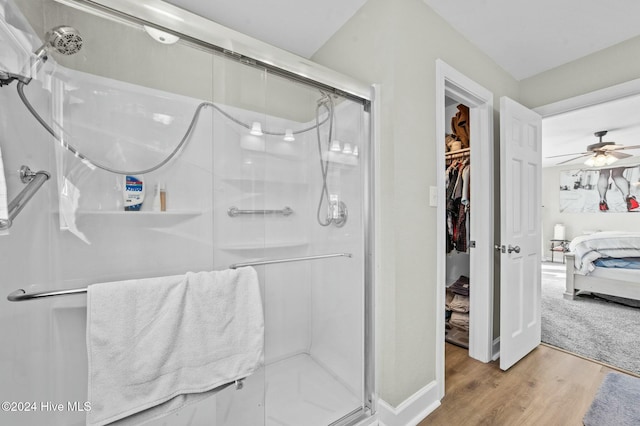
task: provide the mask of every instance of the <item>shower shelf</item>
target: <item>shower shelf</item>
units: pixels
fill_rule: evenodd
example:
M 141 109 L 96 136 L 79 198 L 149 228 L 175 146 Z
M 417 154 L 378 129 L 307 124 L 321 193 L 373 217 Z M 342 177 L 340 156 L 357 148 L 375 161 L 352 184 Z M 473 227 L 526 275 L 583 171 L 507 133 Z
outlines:
M 303 185 L 308 185 L 308 181 L 301 179 L 293 179 L 288 180 L 282 179 L 259 179 L 253 178 L 231 177 L 223 178 L 224 181 L 236 184 L 246 183 L 249 182 L 259 184 L 280 184 Z
M 331 163 L 335 165 L 339 165 L 345 167 L 355 167 L 359 165 L 359 158 L 349 154 L 335 153 L 331 152 L 323 153 L 323 160 Z
M 76 210 L 75 215 L 76 219 L 87 221 L 95 220 L 123 222 L 129 224 L 139 224 L 140 222 L 149 227 L 174 224 L 178 222 L 190 219 L 202 215 L 201 211 L 194 210 L 154 211 L 119 211 L 97 210 Z
M 201 214 L 201 211 L 194 210 L 152 211 L 122 211 L 100 210 L 79 210 L 75 212 L 79 215 L 114 216 L 127 216 L 131 215 L 142 216 L 172 216 L 176 217 L 189 216 L 196 216 Z

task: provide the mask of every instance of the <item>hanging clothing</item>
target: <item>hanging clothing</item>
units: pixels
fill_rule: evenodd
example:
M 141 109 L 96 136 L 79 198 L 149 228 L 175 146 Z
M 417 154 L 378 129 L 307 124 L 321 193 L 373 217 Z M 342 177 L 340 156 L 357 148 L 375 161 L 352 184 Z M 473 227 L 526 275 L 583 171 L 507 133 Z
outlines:
M 470 186 L 470 166 L 467 158 L 464 162 L 457 161 L 453 161 L 446 170 L 446 201 L 447 229 L 446 248 L 448 254 L 455 249 L 459 252 L 466 252 L 468 247 L 469 235 Z

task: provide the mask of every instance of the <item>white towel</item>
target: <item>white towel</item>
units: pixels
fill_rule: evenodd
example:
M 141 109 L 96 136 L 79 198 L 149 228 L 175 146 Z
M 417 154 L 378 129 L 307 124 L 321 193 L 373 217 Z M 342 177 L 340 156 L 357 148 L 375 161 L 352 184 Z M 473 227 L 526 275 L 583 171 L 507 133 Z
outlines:
M 87 425 L 102 425 L 109 424 L 128 425 L 139 424 L 174 412 L 186 405 L 203 399 L 218 391 L 220 386 L 252 374 L 264 363 L 264 320 L 257 274 L 252 267 L 212 272 L 187 273 L 187 275 L 89 285 L 87 303 L 87 343 L 89 367 L 88 399 L 92 408 L 87 414 Z
M 8 221 L 9 214 L 8 209 L 8 197 L 6 184 L 6 180 L 3 163 L 2 154 L 0 150 L 0 219 Z M 0 229 L 0 235 L 8 234 L 8 229 Z

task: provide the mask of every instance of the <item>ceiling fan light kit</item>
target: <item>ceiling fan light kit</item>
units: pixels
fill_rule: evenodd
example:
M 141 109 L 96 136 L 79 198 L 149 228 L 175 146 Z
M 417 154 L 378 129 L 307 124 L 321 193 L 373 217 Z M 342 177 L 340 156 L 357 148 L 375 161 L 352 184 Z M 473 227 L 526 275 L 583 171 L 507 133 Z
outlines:
M 611 155 L 606 154 L 608 153 L 597 153 L 585 160 L 584 164 L 593 167 L 600 167 L 608 165 L 615 163 L 619 159 Z
M 609 131 L 604 130 L 593 133 L 595 136 L 599 138 L 599 142 L 587 146 L 586 151 L 581 153 L 564 154 L 546 158 L 561 157 L 569 155 L 578 156 L 556 164 L 559 165 L 568 163 L 581 158 L 588 157 L 584 163 L 586 165 L 590 167 L 602 167 L 611 165 L 620 159 L 631 157 L 632 155 L 619 152 L 620 150 L 631 149 L 636 149 L 640 148 L 640 145 L 628 146 L 619 145 L 612 141 L 607 142 L 603 142 L 602 139 Z

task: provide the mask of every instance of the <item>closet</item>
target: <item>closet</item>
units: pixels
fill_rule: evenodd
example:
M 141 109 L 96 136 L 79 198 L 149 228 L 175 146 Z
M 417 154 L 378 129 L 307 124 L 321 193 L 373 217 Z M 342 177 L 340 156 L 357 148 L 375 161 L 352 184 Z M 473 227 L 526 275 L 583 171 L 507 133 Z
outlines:
M 450 123 L 445 139 L 445 168 L 446 243 L 445 337 L 446 341 L 468 349 L 469 345 L 470 269 L 469 249 L 471 244 L 470 238 L 471 182 L 470 135 L 469 108 L 447 97 L 445 108 L 446 123 Z

